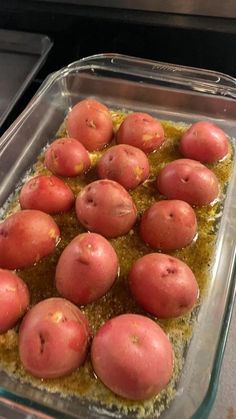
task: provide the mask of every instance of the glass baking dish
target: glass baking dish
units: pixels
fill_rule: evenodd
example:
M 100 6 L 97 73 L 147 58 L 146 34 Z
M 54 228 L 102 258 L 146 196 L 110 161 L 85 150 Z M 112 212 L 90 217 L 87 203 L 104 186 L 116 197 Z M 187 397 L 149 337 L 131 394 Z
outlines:
M 23 112 L 0 140 L 0 209 L 23 175 L 32 165 L 45 144 L 55 136 L 68 111 L 73 105 L 84 97 L 93 96 L 112 108 L 125 109 L 148 112 L 161 119 L 189 123 L 203 119 L 210 120 L 218 124 L 234 139 L 236 135 L 236 82 L 233 78 L 218 73 L 112 54 L 102 54 L 80 60 L 49 76 Z M 214 260 L 208 290 L 200 309 L 192 338 L 186 354 L 186 359 L 175 397 L 170 406 L 161 416 L 162 419 L 171 419 L 206 418 L 208 414 L 215 396 L 235 295 L 236 213 L 236 168 L 235 164 L 228 189 L 220 224 Z M 28 414 L 34 412 L 40 417 L 40 411 L 44 418 L 50 416 L 61 418 L 82 418 L 86 417 L 95 418 L 122 417 L 118 413 L 92 405 L 81 398 L 63 398 L 38 389 L 9 377 L 5 372 L 0 371 L 0 401 Z

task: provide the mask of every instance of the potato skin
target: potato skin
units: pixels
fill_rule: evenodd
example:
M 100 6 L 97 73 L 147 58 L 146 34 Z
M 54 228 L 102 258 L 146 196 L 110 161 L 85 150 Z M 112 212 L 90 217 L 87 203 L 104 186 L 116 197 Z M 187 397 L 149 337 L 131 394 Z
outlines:
M 121 144 L 109 148 L 101 158 L 98 163 L 97 167 L 97 171 L 99 178 L 107 178 L 115 181 L 121 184 L 125 189 L 130 190 L 135 188 L 142 183 L 148 178 L 149 174 L 149 164 L 148 159 L 144 152 L 136 147 L 131 146 L 126 144 Z
M 115 251 L 109 242 L 103 236 L 93 233 L 85 233 L 79 235 L 72 240 L 62 253 L 57 264 L 55 279 L 58 292 L 64 297 L 76 304 L 81 305 L 87 304 L 103 296 L 110 288 L 113 284 L 118 274 L 118 259 Z
M 87 230 L 98 233 L 108 238 L 114 238 L 128 233 L 136 221 L 137 211 L 134 203 L 131 197 L 123 187 L 115 181 L 105 179 L 93 182 L 88 185 L 81 191 L 76 200 L 76 211 L 77 217 L 80 222 Z
M 197 222 L 195 213 L 188 203 L 180 200 L 164 200 L 155 203 L 148 209 L 143 214 L 140 225 L 140 235 L 142 239 L 153 248 L 165 251 L 170 251 L 183 248 L 191 243 L 197 231 Z
M 29 305 L 30 299 L 28 288 L 24 281 L 13 272 L 6 270 L 0 269 L 0 334 L 4 333 L 13 327 L 22 316 L 27 309 Z
M 49 214 L 54 214 L 70 210 L 74 203 L 75 199 L 72 191 L 67 184 L 60 179 L 52 175 L 48 176 L 44 175 L 40 175 L 32 178 L 27 182 L 26 182 L 21 190 L 19 198 L 20 204 L 22 209 L 32 209 L 39 210 L 45 212 Z
M 67 128 L 69 137 L 74 138 L 80 141 L 88 151 L 100 150 L 111 141 L 113 134 L 113 130 L 112 119 L 108 109 L 106 106 L 95 100 L 88 98 L 76 104 L 68 114 L 67 123 Z
M 142 400 L 150 398 L 160 392 L 168 383 L 171 377 L 173 369 L 173 353 L 172 348 L 167 336 L 159 326 L 153 321 L 147 317 L 135 314 L 123 314 L 108 321 L 99 329 L 92 342 L 91 357 L 94 370 L 103 383 L 115 393 L 123 397 L 133 400 Z
M 86 357 L 87 353 L 89 338 L 89 328 L 87 320 L 81 311 L 74 305 L 65 299 L 59 298 L 51 298 L 42 301 L 35 305 L 25 316 L 20 327 L 19 334 L 19 355 L 24 368 L 34 376 L 41 378 L 54 378 L 69 375 L 83 363 Z
M 60 234 L 59 228 L 51 216 L 43 212 L 36 210 L 22 210 L 10 216 L 1 223 L 0 224 L 0 267 L 8 269 L 17 269 L 32 266 L 42 258 L 53 252 L 58 241 Z
M 54 174 L 60 176 L 69 177 L 73 177 L 78 176 L 88 171 L 91 165 L 91 163 L 88 151 L 85 148 L 78 140 L 71 138 L 61 138 L 54 141 L 50 145 L 47 149 L 45 153 L 45 164 L 48 169 Z
M 147 154 L 160 148 L 160 147 L 164 141 L 164 129 L 159 121 L 148 114 L 139 112 L 135 112 L 127 116 L 121 125 L 117 132 L 116 137 L 118 144 L 128 144 L 139 148 Z
M 227 137 L 223 130 L 222 130 L 217 126 L 209 122 L 205 121 L 200 121 L 191 125 L 191 127 L 185 132 L 181 138 L 179 147 L 182 155 L 188 158 L 196 160 L 207 163 L 216 162 L 224 158 L 228 154 L 229 150 L 229 142 Z
M 217 197 L 220 189 L 218 179 L 212 171 L 199 162 L 191 159 L 180 159 L 171 162 L 162 169 L 157 177 L 156 184 L 160 193 L 164 195 L 169 199 L 178 199 L 186 201 L 191 205 L 202 206 L 207 205 L 214 201 Z
M 165 254 L 156 253 L 152 253 L 139 258 L 133 265 L 129 274 L 129 284 L 131 292 L 137 302 L 143 309 L 159 318 L 175 318 L 183 315 L 192 309 L 197 300 L 199 291 L 196 279 L 192 271 L 185 263 L 178 259 Z

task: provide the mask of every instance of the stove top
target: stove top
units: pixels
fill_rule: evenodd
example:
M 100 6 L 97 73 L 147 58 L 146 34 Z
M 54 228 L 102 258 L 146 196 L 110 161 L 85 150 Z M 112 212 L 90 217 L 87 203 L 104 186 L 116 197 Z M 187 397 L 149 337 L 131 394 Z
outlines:
M 47 75 L 80 58 L 99 53 L 112 52 L 178 64 L 216 70 L 236 77 L 236 69 L 234 55 L 236 44 L 236 20 L 222 17 L 196 16 L 184 14 L 174 14 L 173 0 L 166 1 L 165 4 L 171 6 L 171 13 L 151 11 L 155 3 L 159 10 L 165 10 L 159 6 L 165 3 L 159 0 L 147 1 L 140 0 L 135 2 L 137 8 L 141 9 L 146 4 L 145 10 L 124 9 L 120 8 L 124 3 L 128 8 L 133 7 L 134 1 L 114 0 L 66 0 L 20 0 L 2 0 L 0 12 L 0 28 L 47 34 L 51 38 L 54 44 L 46 63 L 26 93 L 4 125 L 0 128 L 0 134 L 5 130 L 27 103 Z M 226 3 L 216 0 L 213 5 L 221 5 L 224 10 L 221 14 L 228 14 L 229 6 L 233 5 L 236 10 L 236 2 L 230 0 Z M 182 0 L 178 2 L 178 11 L 182 11 L 183 4 L 189 4 L 188 12 L 197 11 L 190 8 L 192 1 L 186 2 Z M 199 3 L 209 5 L 209 1 L 201 0 Z M 109 5 L 109 7 L 98 7 L 97 4 Z M 218 8 L 214 7 L 214 14 Z M 119 8 L 111 7 L 120 5 Z
M 176 3 L 176 0 L 135 0 L 37 0 L 40 1 L 45 1 L 54 3 L 71 4 L 75 4 L 81 6 L 93 6 L 135 10 L 142 10 L 156 12 L 172 13 L 191 15 L 211 16 L 217 17 L 236 18 L 236 4 L 234 0 L 229 0 L 226 2 L 219 0 L 210 1 L 202 0 L 194 1 L 196 0 L 178 0 Z

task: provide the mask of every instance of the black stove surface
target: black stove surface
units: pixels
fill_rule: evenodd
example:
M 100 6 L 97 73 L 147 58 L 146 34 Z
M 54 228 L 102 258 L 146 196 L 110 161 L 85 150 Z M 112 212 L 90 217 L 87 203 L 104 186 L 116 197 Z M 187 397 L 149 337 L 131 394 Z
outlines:
M 0 28 L 47 34 L 53 40 L 54 45 L 44 66 L 13 110 L 8 118 L 0 129 L 0 136 L 22 111 L 48 74 L 61 68 L 69 63 L 89 55 L 110 52 L 125 54 L 144 58 L 219 71 L 236 77 L 235 53 L 236 41 L 236 21 L 232 19 L 211 18 L 177 15 L 170 15 L 162 13 L 126 10 L 105 9 L 97 7 L 82 7 L 29 0 L 1 0 L 0 15 Z M 1 406 L 0 416 L 5 418 L 24 418 L 20 413 L 6 410 Z
M 0 28 L 47 34 L 53 40 L 54 44 L 46 63 L 23 97 L 0 130 L 1 135 L 9 125 L 23 109 L 48 74 L 59 69 L 68 64 L 83 57 L 99 53 L 112 52 L 167 62 L 210 69 L 236 76 L 236 68 L 234 54 L 236 43 L 236 21 L 232 19 L 215 18 L 196 16 L 189 16 L 140 11 L 79 6 L 65 4 L 31 0 L 2 0 L 0 11 Z

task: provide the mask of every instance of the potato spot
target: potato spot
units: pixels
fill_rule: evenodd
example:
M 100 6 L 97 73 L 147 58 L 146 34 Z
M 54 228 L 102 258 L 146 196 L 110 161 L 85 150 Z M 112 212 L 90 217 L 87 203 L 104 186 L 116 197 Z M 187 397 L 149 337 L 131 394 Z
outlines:
M 29 185 L 30 189 L 33 190 L 38 188 L 38 182 L 39 184 L 38 179 L 32 179 Z
M 82 161 L 81 163 L 75 165 L 74 168 L 75 172 L 79 174 L 80 173 L 82 172 L 84 166 Z
M 90 120 L 86 119 L 86 125 L 91 128 L 96 128 L 96 125 L 94 121 L 92 120 Z
M 147 141 L 149 141 L 153 139 L 153 134 L 151 134 L 145 133 L 147 134 L 143 134 L 142 139 L 142 140 L 146 142 Z
M 56 323 L 58 323 L 62 321 L 63 321 L 64 317 L 62 313 L 63 312 L 57 311 L 53 313 L 51 317 L 52 321 Z
M 8 287 L 4 290 L 10 292 L 14 292 L 15 294 L 16 290 L 16 287 Z
M 143 173 L 143 169 L 139 166 L 137 166 L 133 168 L 133 171 L 137 179 L 140 179 Z
M 57 238 L 57 235 L 55 229 L 54 230 L 53 228 L 49 230 L 49 234 L 48 232 L 50 238 L 55 239 Z
M 138 344 L 140 343 L 140 340 L 138 336 L 136 335 L 132 335 L 131 334 L 130 339 L 132 343 L 137 345 Z

